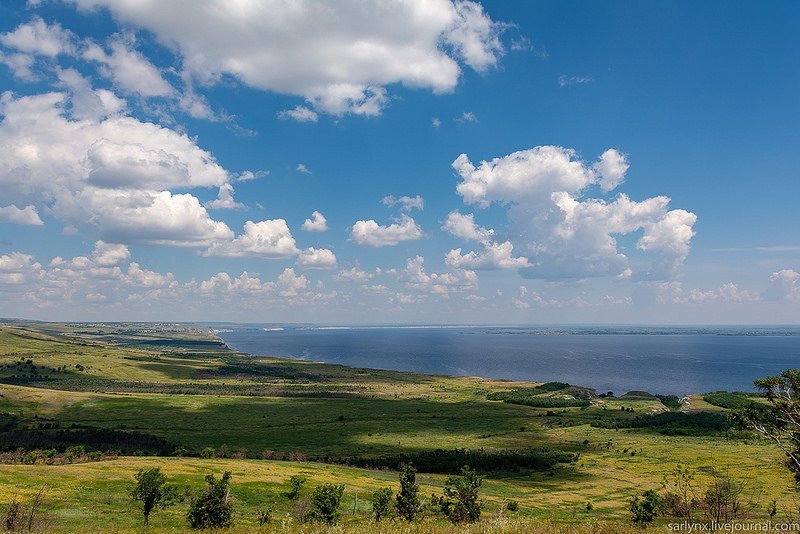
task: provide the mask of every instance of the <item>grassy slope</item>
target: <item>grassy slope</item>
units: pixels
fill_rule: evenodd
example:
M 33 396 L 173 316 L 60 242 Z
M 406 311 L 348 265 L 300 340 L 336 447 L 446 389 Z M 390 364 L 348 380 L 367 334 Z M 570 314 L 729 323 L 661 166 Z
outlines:
M 14 412 L 30 422 L 37 417 L 115 428 L 140 429 L 169 439 L 192 450 L 225 444 L 233 450 L 244 448 L 256 454 L 265 449 L 314 455 L 365 455 L 442 447 L 513 448 L 544 445 L 581 451 L 580 463 L 526 476 L 506 475 L 489 477 L 484 492 L 493 508 L 507 499 L 519 500 L 522 513 L 570 521 L 586 519 L 585 503 L 591 500 L 595 509 L 589 516 L 616 519 L 626 516 L 626 501 L 633 493 L 660 486 L 664 474 L 680 462 L 706 473 L 715 468 L 749 480 L 750 490 L 759 492 L 762 508 L 773 498 L 789 507 L 791 482 L 776 450 L 766 443 L 748 443 L 716 437 L 669 437 L 640 431 L 599 429 L 583 424 L 595 417 L 620 417 L 620 406 L 644 413 L 664 410 L 659 401 L 608 399 L 588 409 L 555 410 L 560 416 L 548 416 L 546 410 L 485 400 L 486 393 L 534 384 L 356 369 L 315 363 L 270 359 L 260 359 L 257 376 L 212 374 L 237 360 L 234 353 L 213 346 L 214 337 L 181 329 L 164 333 L 133 327 L 48 325 L 48 332 L 0 328 L 0 366 L 31 358 L 41 373 L 53 377 L 51 388 L 59 387 L 59 380 L 86 377 L 171 384 L 267 384 L 284 394 L 314 385 L 320 391 L 347 393 L 346 398 L 212 395 L 169 395 L 140 392 L 73 391 L 0 384 L 0 411 Z M 206 471 L 234 470 L 234 490 L 240 502 L 241 524 L 255 524 L 255 510 L 279 491 L 279 483 L 298 470 L 312 471 L 315 481 L 333 477 L 347 484 L 351 496 L 397 480 L 395 474 L 310 463 L 155 458 L 149 459 L 126 458 L 107 462 L 62 466 L 0 466 L 0 497 L 6 502 L 12 494 L 29 495 L 44 483 L 51 489 L 50 508 L 57 525 L 134 526 L 135 515 L 125 497 L 133 473 L 141 466 L 160 466 L 182 483 L 200 485 Z M 184 506 L 161 514 L 165 524 L 181 525 Z M 442 476 L 421 475 L 424 485 L 442 486 Z M 0 371 L 0 381 L 20 371 L 7 367 Z M 277 510 L 284 514 L 289 506 L 278 497 Z M 44 370 L 67 365 L 69 373 Z M 75 503 L 76 509 L 63 508 L 65 502 Z M 366 511 L 365 493 L 359 501 Z M 182 343 L 169 345 L 170 338 Z M 85 371 L 74 369 L 79 362 Z

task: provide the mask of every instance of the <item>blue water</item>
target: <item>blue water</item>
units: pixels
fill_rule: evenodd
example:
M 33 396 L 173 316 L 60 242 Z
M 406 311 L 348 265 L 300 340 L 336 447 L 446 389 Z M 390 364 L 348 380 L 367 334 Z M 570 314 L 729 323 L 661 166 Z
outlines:
M 618 330 L 574 329 L 567 332 L 500 328 L 366 328 L 338 329 L 290 328 L 269 331 L 248 327 L 218 332 L 231 348 L 254 355 L 306 359 L 360 367 L 534 381 L 562 381 L 620 394 L 630 390 L 643 390 L 655 393 L 680 395 L 718 390 L 753 390 L 752 380 L 800 366 L 800 332 L 794 330 L 756 331 L 756 335 L 742 335 L 740 330 L 644 330 Z

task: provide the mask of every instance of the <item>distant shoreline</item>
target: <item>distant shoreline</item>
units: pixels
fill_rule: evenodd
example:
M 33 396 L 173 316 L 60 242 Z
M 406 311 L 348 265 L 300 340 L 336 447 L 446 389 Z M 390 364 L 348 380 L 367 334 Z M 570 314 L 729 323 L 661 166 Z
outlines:
M 800 336 L 800 326 L 788 325 L 758 326 L 591 326 L 502 326 L 480 325 L 316 325 L 294 324 L 235 324 L 225 327 L 208 326 L 211 332 L 254 331 L 325 331 L 348 330 L 465 330 L 472 334 L 516 334 L 539 335 L 710 335 L 735 336 Z

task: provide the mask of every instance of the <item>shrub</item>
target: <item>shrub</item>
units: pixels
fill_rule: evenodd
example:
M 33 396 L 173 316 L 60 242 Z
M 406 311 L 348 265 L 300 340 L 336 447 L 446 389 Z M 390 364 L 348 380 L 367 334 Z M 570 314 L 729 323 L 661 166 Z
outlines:
M 190 527 L 194 529 L 215 528 L 223 528 L 231 526 L 233 522 L 233 504 L 230 495 L 230 489 L 229 485 L 231 473 L 226 471 L 218 481 L 212 474 L 205 476 L 207 485 L 202 494 L 192 501 L 187 517 Z
M 161 472 L 159 468 L 154 468 L 147 470 L 141 469 L 135 476 L 136 484 L 131 493 L 131 498 L 136 502 L 140 502 L 144 517 L 144 525 L 148 526 L 150 513 L 157 507 L 162 508 L 166 508 L 173 504 L 177 499 L 177 487 L 166 485 L 166 477 Z
M 212 458 L 214 457 L 216 452 L 214 448 L 210 447 L 205 447 L 207 448 L 202 449 L 201 454 L 200 452 L 201 457 L 207 459 Z
M 384 518 L 389 516 L 391 512 L 391 505 L 393 497 L 393 490 L 389 487 L 384 487 L 373 492 L 372 499 L 373 516 L 376 521 L 380 521 Z
M 339 514 L 339 509 L 343 495 L 345 486 L 341 484 L 326 483 L 316 487 L 311 496 L 312 514 L 314 519 L 329 524 L 334 524 L 338 520 Z
M 632 519 L 635 524 L 640 527 L 644 527 L 653 522 L 657 516 L 663 504 L 663 500 L 659 494 L 653 490 L 647 490 L 640 496 L 636 496 L 630 501 L 629 508 L 632 514 Z
M 482 483 L 482 478 L 467 466 L 463 466 L 460 476 L 450 476 L 444 488 L 445 498 L 441 500 L 441 510 L 453 523 L 476 522 L 481 516 L 481 506 L 478 500 L 478 490 Z
M 507 503 L 507 510 L 513 512 L 514 512 L 518 511 L 519 507 L 518 502 L 514 500 L 512 500 Z
M 300 494 L 307 479 L 305 476 L 299 475 L 294 475 L 289 478 L 289 484 L 290 488 L 284 495 L 291 501 L 296 501 L 300 496 Z
M 399 477 L 401 488 L 399 493 L 396 497 L 396 508 L 397 512 L 400 516 L 408 521 L 413 521 L 421 512 L 421 504 L 419 498 L 419 486 L 416 482 L 416 469 L 413 464 L 407 463 L 402 468 Z

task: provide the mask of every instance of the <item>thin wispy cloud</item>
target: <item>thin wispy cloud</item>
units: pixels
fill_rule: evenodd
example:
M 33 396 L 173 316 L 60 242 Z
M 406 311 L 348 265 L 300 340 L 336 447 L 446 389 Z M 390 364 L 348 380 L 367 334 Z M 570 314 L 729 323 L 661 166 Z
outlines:
M 590 84 L 594 82 L 594 78 L 590 76 L 572 76 L 562 75 L 558 77 L 558 86 L 563 87 L 574 85 L 583 85 Z

